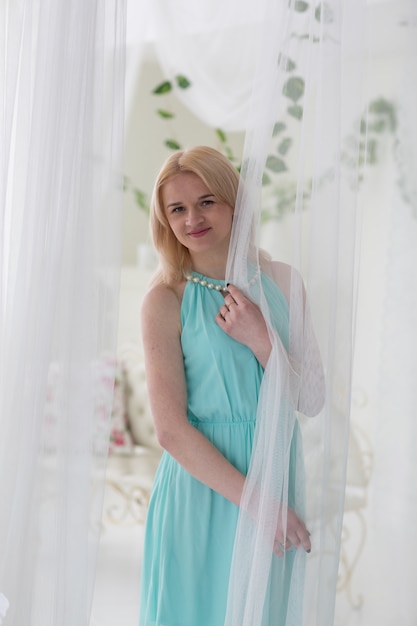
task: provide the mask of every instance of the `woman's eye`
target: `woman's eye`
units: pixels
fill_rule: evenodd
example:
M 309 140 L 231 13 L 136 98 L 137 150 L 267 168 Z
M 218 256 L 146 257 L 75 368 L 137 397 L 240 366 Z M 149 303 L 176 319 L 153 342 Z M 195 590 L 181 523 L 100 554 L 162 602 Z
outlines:
M 180 206 L 176 206 L 175 208 L 174 206 L 171 212 L 174 213 L 179 213 L 183 211 L 184 209 L 184 207 Z
M 213 200 L 205 200 L 202 202 L 202 206 L 209 206 L 213 204 Z

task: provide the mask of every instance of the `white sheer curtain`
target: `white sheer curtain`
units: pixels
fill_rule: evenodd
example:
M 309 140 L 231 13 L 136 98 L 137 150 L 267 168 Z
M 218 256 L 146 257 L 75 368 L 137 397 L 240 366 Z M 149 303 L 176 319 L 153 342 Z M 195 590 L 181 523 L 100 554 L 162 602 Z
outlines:
M 0 622 L 9 604 L 4 624 L 86 626 L 89 620 L 107 446 L 117 322 L 122 172 L 125 9 L 123 0 L 57 2 L 49 0 L 5 0 L 0 7 L 0 427 L 0 466 L 1 488 L 0 523 Z
M 288 590 L 289 605 L 285 624 L 333 624 L 348 444 L 355 280 L 356 200 L 359 175 L 359 119 L 362 105 L 365 7 L 363 2 L 333 2 L 329 3 L 282 3 L 279 12 L 274 13 L 278 3 L 271 4 L 262 46 L 268 46 L 257 69 L 244 158 L 248 165 L 246 180 L 249 189 L 259 188 L 262 174 L 270 177 L 262 202 L 249 193 L 240 206 L 249 226 L 254 205 L 273 212 L 277 209 L 278 194 L 283 185 L 294 186 L 289 218 L 281 228 L 281 236 L 270 245 L 270 251 L 275 257 L 288 262 L 302 274 L 307 288 L 307 296 L 325 370 L 326 398 L 324 409 L 312 420 L 298 416 L 304 441 L 305 477 L 296 477 L 295 509 L 305 518 L 312 535 L 313 552 L 305 562 L 301 552 L 297 553 Z M 300 411 L 308 415 L 320 406 L 320 377 L 315 359 L 308 308 L 303 314 L 303 297 L 297 275 L 293 272 L 290 291 L 290 365 L 278 347 L 268 365 L 260 399 L 257 428 L 259 439 L 253 455 L 246 496 L 251 501 L 251 481 L 262 486 L 261 492 L 266 503 L 270 494 L 290 504 L 291 461 L 282 459 L 290 448 L 296 423 L 287 407 L 294 405 L 294 386 L 298 387 Z M 235 547 L 235 562 L 232 570 L 230 624 L 261 624 L 264 610 L 259 597 L 268 592 L 261 585 L 268 562 L 259 555 L 260 537 L 276 525 L 279 512 L 266 504 L 258 513 L 256 534 L 242 515 Z M 244 246 L 236 231 L 236 244 L 231 261 L 232 280 L 245 277 Z M 352 138 L 351 168 L 343 168 L 343 140 L 349 133 Z M 281 169 L 291 140 L 295 144 L 284 174 Z M 243 566 L 244 554 L 249 554 L 250 569 Z M 278 419 L 276 439 L 270 436 Z M 242 609 L 242 588 L 245 592 L 245 602 Z M 301 376 L 301 383 L 292 369 Z M 300 493 L 305 489 L 306 500 Z
M 189 0 L 152 3 L 152 27 L 148 35 L 157 39 L 156 51 L 165 74 L 171 80 L 178 74 L 185 75 L 191 82 L 194 88 L 186 93 L 179 90 L 177 95 L 193 112 L 196 116 L 211 126 L 220 127 L 226 130 L 246 130 L 248 109 L 253 85 L 253 75 L 257 65 L 258 49 L 263 31 L 265 13 L 268 9 L 268 0 L 261 0 L 255 4 L 248 2 L 237 3 L 233 0 L 225 3 L 217 0 L 192 4 Z

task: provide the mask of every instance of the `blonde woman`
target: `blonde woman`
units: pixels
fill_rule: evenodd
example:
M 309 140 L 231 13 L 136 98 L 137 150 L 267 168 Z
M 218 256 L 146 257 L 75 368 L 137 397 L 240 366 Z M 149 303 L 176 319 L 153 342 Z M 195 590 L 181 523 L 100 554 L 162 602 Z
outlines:
M 156 475 L 147 519 L 141 587 L 140 626 L 224 626 L 229 575 L 240 502 L 251 455 L 259 390 L 271 347 L 267 326 L 259 308 L 234 285 L 225 285 L 225 273 L 239 178 L 237 171 L 223 155 L 211 148 L 198 147 L 173 154 L 165 163 L 156 181 L 151 208 L 151 232 L 160 260 L 160 270 L 144 299 L 142 310 L 142 329 L 148 389 L 157 436 L 165 451 Z M 290 479 L 286 530 L 277 526 L 274 559 L 278 588 L 272 593 L 265 624 L 285 624 L 287 590 L 293 556 L 297 550 L 311 551 L 310 537 L 304 522 L 291 507 L 293 486 Z M 274 315 L 274 325 L 284 345 L 288 344 L 288 296 L 290 269 L 287 265 L 264 260 L 275 280 L 262 276 L 263 286 Z M 296 428 L 292 440 L 290 465 L 295 463 L 299 434 Z M 280 570 L 285 553 L 285 574 Z

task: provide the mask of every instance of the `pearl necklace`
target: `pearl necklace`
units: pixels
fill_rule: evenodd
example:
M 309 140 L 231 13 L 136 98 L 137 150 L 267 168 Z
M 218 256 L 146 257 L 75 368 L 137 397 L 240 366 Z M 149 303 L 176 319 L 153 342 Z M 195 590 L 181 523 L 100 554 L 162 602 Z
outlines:
M 203 278 L 199 278 L 199 277 L 191 274 L 187 274 L 185 277 L 187 281 L 193 282 L 195 283 L 216 291 L 224 293 L 228 293 L 228 288 L 220 284 L 215 284 Z
M 185 277 L 187 281 L 196 283 L 213 290 L 223 293 L 228 293 L 228 288 L 220 284 L 215 284 L 203 278 L 199 278 L 199 277 L 188 273 Z M 252 277 L 248 283 L 248 288 L 255 284 L 259 276 L 259 271 L 257 271 L 253 277 Z

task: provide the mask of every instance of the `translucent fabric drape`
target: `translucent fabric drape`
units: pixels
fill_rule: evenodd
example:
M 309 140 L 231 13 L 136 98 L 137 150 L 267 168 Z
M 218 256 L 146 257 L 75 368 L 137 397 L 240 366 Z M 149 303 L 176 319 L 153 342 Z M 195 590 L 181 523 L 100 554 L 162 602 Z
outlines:
M 149 27 L 148 36 L 155 39 L 157 55 L 166 77 L 171 79 L 178 74 L 185 75 L 192 83 L 194 89 L 185 91 L 179 90 L 177 95 L 196 116 L 210 126 L 230 130 L 245 130 L 254 74 L 258 57 L 257 49 L 262 35 L 268 0 L 260 0 L 256 3 L 214 0 L 191 4 L 190 0 L 159 1 L 149 4 Z
M 123 0 L 90 1 L 7 0 L 0 5 L 0 419 L 0 621 L 7 611 L 3 624 L 33 626 L 88 625 L 93 585 L 110 415 L 117 320 L 119 269 L 123 127 L 125 6 Z
M 275 529 L 280 522 L 285 526 L 288 505 L 304 518 L 311 533 L 312 551 L 308 556 L 299 551 L 295 558 L 283 557 L 288 605 L 282 626 L 331 626 L 333 621 L 344 498 L 348 438 L 356 273 L 356 200 L 359 172 L 364 72 L 367 68 L 364 41 L 366 23 L 365 6 L 361 0 L 332 0 L 328 2 L 276 0 L 260 4 L 254 17 L 253 4 L 228 2 L 223 14 L 219 3 L 199 3 L 197 19 L 190 3 L 182 1 L 183 10 L 176 12 L 177 3 L 159 2 L 162 39 L 157 43 L 158 53 L 168 77 L 182 72 L 200 85 L 197 68 L 202 57 L 206 89 L 198 94 L 207 101 L 199 108 L 190 92 L 182 96 L 197 114 L 214 126 L 247 130 L 242 163 L 242 184 L 240 188 L 226 278 L 247 291 L 260 304 L 267 320 L 271 319 L 259 276 L 259 244 L 264 243 L 273 257 L 294 267 L 286 286 L 289 305 L 289 348 L 283 346 L 271 325 L 273 349 L 261 388 L 254 449 L 241 509 L 229 587 L 226 626 L 254 626 L 268 623 L 268 608 L 278 582 L 269 579 Z M 261 207 L 264 214 L 281 221 L 266 242 L 260 242 Z M 270 277 L 282 282 L 282 266 L 275 266 Z M 325 388 L 324 402 L 319 352 L 322 360 Z M 203 112 L 214 102 L 209 115 Z
M 229 280 L 250 285 L 248 246 L 259 214 L 254 216 L 254 207 L 276 212 L 279 189 L 277 169 L 288 186 L 293 188 L 289 217 L 284 214 L 280 235 L 269 247 L 273 257 L 289 262 L 293 268 L 289 287 L 289 347 L 287 352 L 275 339 L 273 352 L 267 367 L 258 406 L 257 435 L 238 528 L 230 584 L 227 624 L 262 624 L 267 617 L 263 599 L 268 603 L 275 592 L 268 582 L 275 529 L 281 520 L 285 527 L 287 505 L 304 518 L 311 533 L 312 551 L 307 557 L 299 550 L 293 564 L 284 556 L 288 601 L 285 624 L 333 624 L 348 444 L 355 282 L 356 205 L 359 155 L 359 121 L 363 105 L 362 94 L 365 11 L 363 2 L 333 2 L 325 3 L 271 3 L 254 86 L 243 160 L 244 180 L 229 261 Z M 302 430 L 304 453 L 298 445 L 295 475 L 291 457 L 297 427 Z M 344 138 L 351 138 L 351 167 L 343 167 Z M 295 144 L 284 178 L 281 170 L 289 140 Z M 318 346 L 324 367 L 325 400 L 324 404 Z M 261 184 L 266 174 L 270 179 L 261 200 Z M 269 309 L 260 292 L 259 301 L 267 318 Z M 305 302 L 300 275 L 308 291 Z M 290 486 L 292 479 L 296 484 L 292 495 Z

